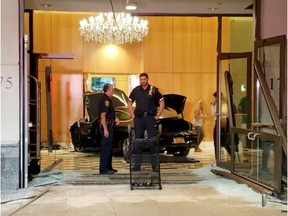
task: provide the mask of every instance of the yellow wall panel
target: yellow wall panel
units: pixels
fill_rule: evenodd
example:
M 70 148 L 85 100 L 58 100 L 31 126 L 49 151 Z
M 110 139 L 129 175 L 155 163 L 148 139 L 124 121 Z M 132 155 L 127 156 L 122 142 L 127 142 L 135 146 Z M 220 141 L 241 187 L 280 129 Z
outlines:
M 128 79 L 130 74 L 138 74 L 142 72 L 147 72 L 149 76 L 149 82 L 158 87 L 161 93 L 173 93 L 187 96 L 187 102 L 184 111 L 185 120 L 193 121 L 193 111 L 198 100 L 202 99 L 206 105 L 206 112 L 210 115 L 210 104 L 213 98 L 212 94 L 216 91 L 217 29 L 217 17 L 147 17 L 149 24 L 149 33 L 142 43 L 137 43 L 115 46 L 104 45 L 91 42 L 85 42 L 79 33 L 79 20 L 89 15 L 85 13 L 59 13 L 37 12 L 34 16 L 34 51 L 44 53 L 72 53 L 76 56 L 74 60 L 40 60 L 39 75 L 42 85 L 42 105 L 41 110 L 42 126 L 41 131 L 42 139 L 47 139 L 44 69 L 45 65 L 52 63 L 52 79 L 51 83 L 52 93 L 53 133 L 55 141 L 70 141 L 68 129 L 75 121 L 82 117 L 83 74 L 89 73 L 93 76 L 116 77 L 116 86 L 128 94 Z M 214 120 L 211 115 L 204 121 L 205 140 L 212 140 L 212 136 Z M 223 40 L 229 40 L 229 22 L 224 18 L 223 25 L 224 31 Z M 230 42 L 223 46 L 230 46 Z
M 53 130 L 53 137 L 55 141 L 61 141 L 65 140 L 65 141 L 70 139 L 70 134 L 69 130 L 71 125 L 76 121 L 79 120 L 79 116 L 82 116 L 83 111 L 82 94 L 83 96 L 82 88 L 77 88 L 82 81 L 82 74 L 52 74 L 51 87 L 52 124 Z
M 55 60 L 52 60 L 52 71 L 60 73 L 77 73 L 82 72 L 83 62 L 83 42 L 82 38 L 79 33 L 79 21 L 83 15 L 78 14 L 64 13 L 55 13 L 51 14 L 51 37 L 53 38 L 52 42 L 51 53 L 70 53 L 74 54 L 74 60 L 63 60 L 59 59 Z
M 55 142 L 70 141 L 70 134 L 69 129 L 72 124 L 76 121 L 83 117 L 83 105 L 82 74 L 63 74 L 51 73 L 51 80 L 50 84 L 51 88 L 51 97 L 52 119 L 52 132 L 53 138 Z M 48 138 L 47 131 L 47 116 L 46 97 L 45 72 L 39 72 L 39 79 L 41 83 L 41 142 L 47 142 Z
M 34 12 L 33 31 L 33 42 L 34 48 L 33 52 L 36 53 L 51 53 L 51 45 L 52 41 L 51 34 L 51 13 L 41 12 Z M 38 71 L 45 71 L 45 66 L 50 65 L 51 65 L 51 60 L 41 60 L 38 67 Z
M 201 94 L 198 89 L 201 89 L 201 74 L 182 74 L 178 73 L 180 74 L 173 74 L 173 84 L 172 82 L 173 89 L 173 93 L 183 95 L 185 95 L 187 98 L 184 111 L 184 118 L 187 120 L 191 121 L 192 119 L 193 114 L 192 113 L 196 102 Z
M 222 52 L 228 52 L 232 51 L 230 49 L 230 17 L 223 17 L 222 20 L 222 46 L 221 48 Z
M 202 72 L 205 73 L 210 72 L 214 72 L 216 71 L 217 63 L 217 30 L 218 22 L 216 17 L 212 17 L 214 18 L 203 18 L 202 21 L 202 41 L 201 39 L 202 49 L 201 55 L 202 61 Z
M 165 73 L 165 75 L 162 73 L 148 73 L 149 78 L 149 82 L 150 84 L 155 86 L 159 88 L 160 92 L 163 94 L 168 93 L 172 93 L 173 89 L 172 88 L 172 82 L 173 76 L 172 78 L 172 73 Z
M 201 43 L 201 22 L 202 18 L 196 17 L 173 17 L 174 24 L 173 33 L 173 72 L 187 72 L 192 73 L 201 71 L 201 54 L 202 50 Z
M 173 38 L 172 34 L 173 30 L 173 17 L 148 17 L 149 27 L 149 31 L 148 35 L 145 39 L 143 44 L 144 46 L 143 51 L 144 53 L 143 58 L 143 62 L 144 66 L 143 71 L 148 72 L 172 72 L 172 53 L 173 43 L 172 45 Z
M 84 45 L 84 60 L 83 71 L 86 72 L 114 73 L 139 73 L 141 70 L 141 61 L 142 57 L 141 52 L 141 43 L 120 45 L 99 44 L 92 42 L 86 43 Z

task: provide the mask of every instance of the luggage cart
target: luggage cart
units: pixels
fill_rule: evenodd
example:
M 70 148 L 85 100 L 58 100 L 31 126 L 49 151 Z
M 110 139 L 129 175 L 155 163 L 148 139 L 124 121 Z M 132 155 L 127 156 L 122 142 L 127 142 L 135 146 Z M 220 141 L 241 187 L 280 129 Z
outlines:
M 28 84 L 29 84 L 29 119 L 28 128 L 29 126 L 28 134 L 29 132 L 28 141 L 28 172 L 29 180 L 32 180 L 32 176 L 40 173 L 41 169 L 40 163 L 41 157 L 41 129 L 40 131 L 41 123 L 41 118 L 40 114 L 41 106 L 41 84 L 36 77 L 30 75 L 28 77 L 30 80 Z
M 159 151 L 159 134 L 152 138 L 136 139 L 132 136 L 133 132 L 129 132 L 130 148 L 131 153 L 129 157 L 130 158 L 129 162 L 130 182 L 130 189 L 133 191 L 134 187 L 141 188 L 157 188 L 162 189 L 161 180 L 160 170 Z M 129 126 L 127 130 L 129 131 Z

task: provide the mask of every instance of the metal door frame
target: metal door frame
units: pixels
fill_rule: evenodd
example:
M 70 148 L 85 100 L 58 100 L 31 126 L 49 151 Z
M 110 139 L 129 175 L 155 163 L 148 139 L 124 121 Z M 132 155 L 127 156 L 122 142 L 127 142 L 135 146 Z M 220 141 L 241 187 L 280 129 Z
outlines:
M 273 170 L 274 170 L 274 174 L 273 179 L 274 183 L 274 187 L 259 182 L 246 176 L 244 176 L 235 171 L 234 167 L 233 165 L 233 170 L 230 172 L 240 177 L 263 187 L 278 194 L 281 193 L 282 189 L 281 180 L 281 170 L 279 170 L 279 167 L 281 167 L 282 160 L 281 151 L 282 149 L 280 144 L 278 144 L 282 142 L 281 136 L 278 134 L 272 134 L 251 129 L 246 129 L 234 127 L 231 127 L 231 131 L 233 134 L 236 133 L 247 134 L 247 137 L 253 137 L 256 141 L 257 143 L 257 139 L 265 138 L 274 141 L 274 145 L 273 149 L 276 156 L 275 158 Z M 234 166 L 234 161 L 233 164 Z
M 252 76 L 258 76 L 254 78 L 254 84 L 256 87 L 256 83 L 257 77 L 262 87 L 265 85 L 265 88 L 263 90 L 264 96 L 266 100 L 269 109 L 271 113 L 271 116 L 276 128 L 277 132 L 281 134 L 282 140 L 282 146 L 284 151 L 287 157 L 287 133 L 286 135 L 287 127 L 287 84 L 286 82 L 287 78 L 285 64 L 286 66 L 286 35 L 278 36 L 261 40 L 256 40 L 254 45 L 255 49 L 254 50 L 254 57 L 255 61 L 254 66 L 256 74 Z M 259 53 L 258 49 L 263 47 L 277 44 L 281 45 L 280 46 L 280 64 L 279 62 L 280 70 L 280 93 L 279 97 L 280 101 L 279 108 L 279 116 L 277 116 L 277 112 L 275 106 L 271 102 L 271 96 L 263 75 L 264 74 L 262 70 L 261 64 L 258 60 Z M 256 90 L 254 95 L 256 98 Z M 281 123 L 279 120 L 280 117 Z
M 221 108 L 221 90 L 222 82 L 223 82 L 221 78 L 222 76 L 221 71 L 222 73 L 221 66 L 221 61 L 225 60 L 240 59 L 247 59 L 247 96 L 249 101 L 248 102 L 248 112 L 251 112 L 251 107 L 250 105 L 252 101 L 251 100 L 252 93 L 251 90 L 251 85 L 249 85 L 253 82 L 251 80 L 252 68 L 252 52 L 245 52 L 241 53 L 222 53 L 218 54 L 217 59 L 217 66 L 218 64 L 217 71 L 217 98 L 216 117 L 217 121 L 216 130 L 216 164 L 220 167 L 231 171 L 233 170 L 234 158 L 234 149 L 231 149 L 231 162 L 225 162 L 221 161 L 221 150 L 220 152 L 221 146 L 221 120 L 220 122 L 221 114 L 220 112 Z M 230 122 L 231 123 L 232 115 L 231 111 L 229 111 L 229 115 Z M 248 118 L 247 127 L 251 121 L 250 122 Z M 230 124 L 230 128 L 234 126 L 233 124 Z M 228 100 L 228 105 L 231 104 Z M 228 107 L 228 111 L 231 108 L 229 107 Z

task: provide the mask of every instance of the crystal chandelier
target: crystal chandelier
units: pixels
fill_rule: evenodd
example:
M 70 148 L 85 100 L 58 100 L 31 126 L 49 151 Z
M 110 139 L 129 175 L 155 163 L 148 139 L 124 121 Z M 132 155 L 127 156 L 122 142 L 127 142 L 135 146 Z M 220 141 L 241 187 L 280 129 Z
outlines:
M 101 13 L 97 16 L 88 18 L 88 20 L 84 19 L 80 21 L 80 35 L 83 36 L 85 41 L 93 41 L 101 43 L 123 44 L 126 43 L 141 42 L 146 35 L 147 37 L 148 31 L 148 21 L 139 18 L 126 13 L 116 13 L 111 12 L 107 13 Z

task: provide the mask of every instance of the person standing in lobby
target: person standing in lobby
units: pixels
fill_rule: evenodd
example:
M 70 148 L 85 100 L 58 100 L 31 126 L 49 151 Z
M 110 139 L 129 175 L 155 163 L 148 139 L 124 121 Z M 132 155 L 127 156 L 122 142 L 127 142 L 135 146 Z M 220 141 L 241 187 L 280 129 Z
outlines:
M 221 112 L 220 123 L 221 126 L 220 131 L 220 136 L 221 146 L 225 147 L 225 148 L 229 154 L 230 156 L 231 154 L 231 149 L 229 145 L 227 145 L 226 141 L 227 137 L 227 133 L 229 125 L 228 126 L 229 121 L 228 116 L 228 106 L 226 101 L 222 92 L 221 93 L 221 107 L 220 114 Z M 216 116 L 217 104 L 217 92 L 214 92 L 213 96 L 214 98 L 211 104 L 211 114 L 214 118 L 213 140 L 214 144 L 215 159 L 216 161 L 216 146 L 217 140 L 216 142 L 217 134 L 217 120 Z
M 155 127 L 156 122 L 159 118 L 163 110 L 165 105 L 163 96 L 159 91 L 157 87 L 153 86 L 148 83 L 148 73 L 142 73 L 139 75 L 140 81 L 140 85 L 134 88 L 130 94 L 128 104 L 129 113 L 130 113 L 134 120 L 135 139 L 143 139 L 145 130 L 147 131 L 148 138 L 152 138 L 157 135 L 157 131 Z M 141 154 L 141 146 L 134 146 L 134 154 Z M 133 168 L 136 170 L 140 170 L 140 162 Z M 136 103 L 136 107 L 134 112 L 132 106 L 135 101 Z M 149 150 L 152 152 L 154 150 Z
M 110 98 L 112 97 L 114 88 L 112 84 L 105 84 L 103 87 L 103 91 L 104 93 L 102 97 L 99 102 L 99 108 L 98 106 L 99 111 L 100 123 L 100 132 L 102 137 L 101 140 L 101 145 L 100 162 L 99 173 L 102 174 L 113 174 L 118 171 L 114 169 L 112 167 L 113 143 L 113 127 L 116 123 L 117 126 L 120 122 L 118 118 L 115 115 L 114 107 L 112 102 Z
M 197 146 L 195 148 L 195 152 L 202 152 L 202 150 L 199 146 L 201 143 L 204 137 L 203 123 L 203 119 L 205 119 L 208 115 L 205 113 L 204 108 L 204 102 L 201 100 L 199 100 L 196 105 L 196 107 L 194 111 L 194 116 L 193 125 L 195 126 L 197 133 Z

